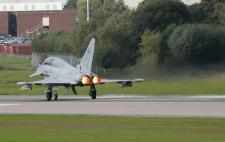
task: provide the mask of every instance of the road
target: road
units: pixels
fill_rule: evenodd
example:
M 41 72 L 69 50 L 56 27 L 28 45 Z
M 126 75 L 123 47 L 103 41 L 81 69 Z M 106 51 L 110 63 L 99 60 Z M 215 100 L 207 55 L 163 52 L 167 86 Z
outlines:
M 123 116 L 152 116 L 175 117 L 218 117 L 225 118 L 225 96 L 194 96 L 180 97 L 176 96 L 168 97 L 163 97 L 151 96 L 147 97 L 141 96 L 133 96 L 123 95 L 111 96 L 99 96 L 96 100 L 92 100 L 88 97 L 70 96 L 59 96 L 59 101 L 53 101 L 49 102 L 45 101 L 45 96 L 0 96 L 0 114 L 58 114 L 81 115 L 100 115 Z

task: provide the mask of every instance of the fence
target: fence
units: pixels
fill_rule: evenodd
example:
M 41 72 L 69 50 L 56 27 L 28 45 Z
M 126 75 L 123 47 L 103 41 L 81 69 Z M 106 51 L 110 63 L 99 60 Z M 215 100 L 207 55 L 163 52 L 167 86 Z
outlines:
M 36 67 L 40 64 L 48 57 L 58 57 L 66 61 L 73 66 L 77 66 L 75 65 L 79 64 L 80 60 L 81 59 L 77 57 L 73 54 L 67 53 L 40 53 L 32 52 L 32 60 L 31 63 L 33 64 L 31 65 Z
M 12 44 L 14 45 L 8 44 L 4 44 L 6 45 L 0 45 L 0 53 L 3 54 L 8 55 L 12 55 L 16 54 L 17 56 L 17 54 L 22 55 L 30 55 L 31 57 L 32 49 L 30 44 Z

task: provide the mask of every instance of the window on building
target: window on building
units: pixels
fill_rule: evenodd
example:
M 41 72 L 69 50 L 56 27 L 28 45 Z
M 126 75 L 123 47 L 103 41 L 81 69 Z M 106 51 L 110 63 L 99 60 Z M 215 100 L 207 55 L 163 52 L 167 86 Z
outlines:
M 35 10 L 36 9 L 35 5 L 32 5 L 32 10 Z
M 54 11 L 55 10 L 57 10 L 57 5 L 55 3 L 53 6 Z
M 48 3 L 46 6 L 46 10 L 49 10 L 50 9 L 50 5 Z
M 12 4 L 10 7 L 10 11 L 13 11 L 14 10 L 14 6 Z
M 24 5 L 24 10 L 28 11 L 26 10 L 28 10 L 28 5 Z

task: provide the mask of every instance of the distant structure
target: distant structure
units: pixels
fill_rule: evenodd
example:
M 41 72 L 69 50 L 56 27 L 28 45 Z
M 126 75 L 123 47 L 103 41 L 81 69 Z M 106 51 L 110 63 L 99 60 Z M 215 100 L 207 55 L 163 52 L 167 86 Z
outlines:
M 63 10 L 63 0 L 0 0 L 0 11 L 11 11 L 9 12 L 16 11 L 42 11 L 59 10 Z
M 135 9 L 138 5 L 139 3 L 143 1 L 144 0 L 124 0 L 125 4 L 126 5 L 131 9 Z
M 76 15 L 75 10 L 63 10 L 65 0 L 0 0 L 0 35 L 23 36 L 27 36 L 32 37 L 44 32 L 56 32 L 62 30 L 66 31 L 70 31 L 74 30 L 75 26 L 75 19 Z
M 128 5 L 129 8 L 133 9 L 137 8 L 138 4 L 144 0 L 124 0 L 125 4 Z M 188 5 L 191 5 L 195 3 L 199 3 L 202 1 L 200 0 L 179 0 L 181 1 Z
M 191 5 L 196 3 L 200 3 L 202 1 L 200 0 L 180 0 L 183 2 L 188 5 Z

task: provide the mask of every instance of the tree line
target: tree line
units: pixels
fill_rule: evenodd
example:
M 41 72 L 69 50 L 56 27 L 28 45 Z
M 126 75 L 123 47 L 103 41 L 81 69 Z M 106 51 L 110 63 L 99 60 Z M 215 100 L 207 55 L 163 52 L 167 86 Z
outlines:
M 178 0 L 145 0 L 138 5 L 137 9 L 130 9 L 124 4 L 123 0 L 90 0 L 90 21 L 86 21 L 86 0 L 69 0 L 64 8 L 67 9 L 76 8 L 76 15 L 78 16 L 73 18 L 77 20 L 77 25 L 73 32 L 66 32 L 62 31 L 55 33 L 42 34 L 39 36 L 33 39 L 32 45 L 34 50 L 38 52 L 70 52 L 81 56 L 84 52 L 92 36 L 96 38 L 96 44 L 95 63 L 105 69 L 118 68 L 122 68 L 136 64 L 136 63 L 148 58 L 153 59 L 155 64 L 165 64 L 182 63 L 201 64 L 225 62 L 225 4 L 224 0 L 202 0 L 201 3 L 195 4 L 188 6 Z

